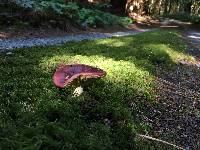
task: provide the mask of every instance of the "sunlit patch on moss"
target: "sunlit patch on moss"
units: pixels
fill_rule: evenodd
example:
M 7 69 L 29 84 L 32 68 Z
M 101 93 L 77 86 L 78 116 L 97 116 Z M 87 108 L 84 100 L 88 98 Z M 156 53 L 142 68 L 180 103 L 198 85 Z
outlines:
M 134 149 L 140 142 L 135 137 L 135 133 L 148 133 L 149 129 L 149 125 L 145 124 L 137 115 L 137 109 L 141 109 L 148 111 L 145 103 L 154 101 L 154 90 L 155 69 L 158 65 L 167 66 L 173 66 L 180 59 L 191 59 L 193 58 L 185 53 L 186 45 L 180 37 L 179 33 L 175 31 L 158 30 L 153 32 L 144 33 L 133 36 L 78 42 L 71 42 L 61 46 L 47 47 L 42 47 L 16 50 L 14 54 L 7 56 L 0 54 L 0 67 L 1 71 L 0 78 L 0 137 L 1 135 L 0 145 L 5 149 L 17 149 L 19 148 L 30 149 L 103 149 Z M 79 97 L 72 97 L 72 92 L 76 86 L 70 86 L 62 90 L 57 89 L 53 84 L 52 77 L 54 71 L 59 64 L 71 64 L 73 63 L 81 63 L 90 65 L 101 68 L 107 72 L 107 77 L 98 80 L 94 80 L 90 83 L 85 85 L 83 94 Z M 145 146 L 149 148 L 151 144 Z
M 104 39 L 96 41 L 94 42 L 97 44 L 107 46 L 111 46 L 116 47 L 125 46 L 126 45 L 128 41 L 123 41 L 119 39 L 114 38 L 116 39 L 110 38 L 112 39 L 105 39 L 107 40 Z

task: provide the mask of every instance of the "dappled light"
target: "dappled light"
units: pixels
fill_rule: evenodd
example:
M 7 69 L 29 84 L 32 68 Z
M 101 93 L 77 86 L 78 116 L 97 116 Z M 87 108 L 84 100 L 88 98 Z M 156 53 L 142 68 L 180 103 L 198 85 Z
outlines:
M 109 80 L 109 82 L 113 82 L 115 84 L 123 84 L 129 82 L 129 86 L 133 85 L 134 86 L 136 90 L 142 91 L 145 89 L 149 89 L 150 92 L 151 90 L 151 80 L 153 80 L 153 78 L 148 71 L 147 71 L 143 68 L 137 67 L 137 63 L 136 63 L 138 60 L 133 58 L 131 61 L 127 61 L 121 60 L 117 61 L 111 58 L 104 57 L 100 55 L 87 56 L 77 55 L 71 56 L 69 59 L 66 55 L 59 56 L 61 62 L 62 62 L 67 59 L 75 61 L 79 61 L 79 63 L 82 63 L 101 68 L 107 72 L 107 77 L 106 75 L 105 80 Z M 48 59 L 43 59 L 41 64 L 39 64 L 43 69 L 50 72 L 55 65 L 53 60 L 56 58 L 52 57 Z M 46 67 L 48 63 L 48 68 L 46 68 Z M 143 83 L 145 80 L 146 84 Z M 136 64 L 134 64 L 135 61 Z M 60 62 L 55 62 L 58 63 Z
M 178 28 L 180 26 L 174 25 L 162 25 L 159 27 L 164 28 Z
M 144 150 L 199 149 L 200 130 L 199 126 L 200 118 L 200 34 L 199 30 L 200 18 L 200 0 L 194 0 L 0 0 L 0 126 L 0 150 L 107 150 Z
M 53 146 L 63 147 L 66 141 L 78 148 L 86 147 L 87 148 L 96 147 L 109 148 L 113 146 L 112 142 L 121 141 L 115 145 L 124 149 L 128 147 L 132 149 L 138 144 L 143 144 L 135 138 L 135 134 L 140 133 L 148 132 L 150 128 L 145 121 L 145 116 L 151 115 L 153 106 L 159 101 L 155 88 L 156 84 L 157 74 L 156 70 L 158 65 L 162 65 L 166 67 L 170 67 L 177 64 L 177 59 L 190 59 L 191 56 L 185 54 L 186 45 L 180 37 L 179 32 L 173 30 L 169 31 L 159 30 L 133 36 L 78 42 L 71 42 L 60 46 L 19 49 L 14 51 L 12 55 L 1 54 L 0 61 L 0 67 L 2 74 L 0 74 L 0 88 L 2 92 L 0 98 L 2 98 L 0 111 L 1 115 L 6 122 L 2 125 L 6 130 L 8 125 L 10 127 L 7 132 L 3 131 L 2 136 L 16 142 L 16 146 L 11 146 L 15 148 L 21 144 L 21 138 L 24 142 L 24 147 L 36 144 L 37 148 L 45 147 L 45 144 L 37 145 L 38 141 L 47 142 L 48 148 L 52 140 L 55 142 Z M 100 68 L 107 73 L 106 77 L 83 84 L 83 93 L 77 97 L 73 96 L 73 91 L 77 87 L 73 85 L 60 90 L 54 86 L 52 80 L 52 76 L 57 66 L 61 64 L 72 64 L 75 63 L 80 63 Z M 4 147 L 9 146 L 9 141 L 3 140 Z M 31 140 L 34 136 L 37 140 Z M 70 145 L 65 145 L 66 148 Z M 42 137 L 45 137 L 45 141 Z
M 188 36 L 188 37 L 196 39 L 200 39 L 200 36 L 190 35 L 192 36 Z
M 188 37 L 196 39 L 200 39 L 200 33 L 196 32 L 197 33 L 193 32 L 192 34 L 188 36 Z
M 119 47 L 125 46 L 128 42 L 129 41 L 124 41 L 117 39 L 106 39 L 108 40 L 103 40 L 95 41 L 96 44 L 108 46 Z
M 0 150 L 137 150 L 165 150 L 178 149 L 195 150 L 200 148 L 200 136 L 199 132 L 200 114 L 200 34 L 200 0 L 194 0 L 0 0 L 0 114 Z
M 178 63 L 180 59 L 181 60 L 183 59 L 185 60 L 189 60 L 189 61 L 193 59 L 193 57 L 188 54 L 186 54 L 184 53 L 185 47 L 179 47 L 181 48 L 177 51 L 176 49 L 175 51 L 173 47 L 172 47 L 167 44 L 147 44 L 149 45 L 145 45 L 144 50 L 146 51 L 145 54 L 146 54 L 150 57 L 159 57 L 158 59 L 162 62 L 168 61 L 170 60 L 174 62 L 174 63 Z

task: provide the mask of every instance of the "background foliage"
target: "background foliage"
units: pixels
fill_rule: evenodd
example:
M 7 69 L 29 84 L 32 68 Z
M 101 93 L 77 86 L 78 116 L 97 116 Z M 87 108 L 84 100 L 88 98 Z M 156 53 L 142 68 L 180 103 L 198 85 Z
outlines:
M 10 12 L 22 13 L 21 14 L 21 20 L 25 19 L 26 20 L 30 18 L 34 18 L 36 19 L 38 23 L 43 21 L 43 19 L 48 20 L 54 20 L 56 21 L 61 20 L 65 22 L 65 21 L 70 20 L 71 23 L 85 29 L 85 28 L 90 27 L 103 27 L 110 26 L 114 25 L 125 26 L 131 23 L 132 23 L 132 19 L 131 19 L 127 17 L 120 17 L 107 12 L 106 12 L 99 10 L 106 6 L 104 5 L 95 5 L 95 7 L 90 7 L 87 5 L 79 4 L 75 2 L 66 2 L 62 0 L 14 0 L 6 3 L 8 4 L 3 6 L 7 7 Z

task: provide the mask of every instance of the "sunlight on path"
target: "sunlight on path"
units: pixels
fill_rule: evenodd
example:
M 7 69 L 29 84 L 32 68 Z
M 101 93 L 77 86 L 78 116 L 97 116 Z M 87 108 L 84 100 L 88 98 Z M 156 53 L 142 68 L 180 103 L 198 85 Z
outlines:
M 91 40 L 98 39 L 114 37 L 119 37 L 124 36 L 133 35 L 144 32 L 151 31 L 153 30 L 151 29 L 145 29 L 141 31 L 127 31 L 123 32 L 107 33 L 92 33 L 75 35 L 71 35 L 60 37 L 39 38 L 25 38 L 7 39 L 0 39 L 0 52 L 4 52 L 17 48 L 21 48 L 39 46 L 47 46 L 58 45 L 63 44 L 67 42 L 74 41 Z

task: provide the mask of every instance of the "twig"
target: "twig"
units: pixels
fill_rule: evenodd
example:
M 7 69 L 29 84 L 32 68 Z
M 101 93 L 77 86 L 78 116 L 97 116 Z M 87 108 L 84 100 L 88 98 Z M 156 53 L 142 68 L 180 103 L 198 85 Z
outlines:
M 143 138 L 150 139 L 151 140 L 160 142 L 166 144 L 170 145 L 178 149 L 185 150 L 184 148 L 178 146 L 168 142 L 158 139 L 148 136 L 145 135 L 137 134 L 138 136 Z

